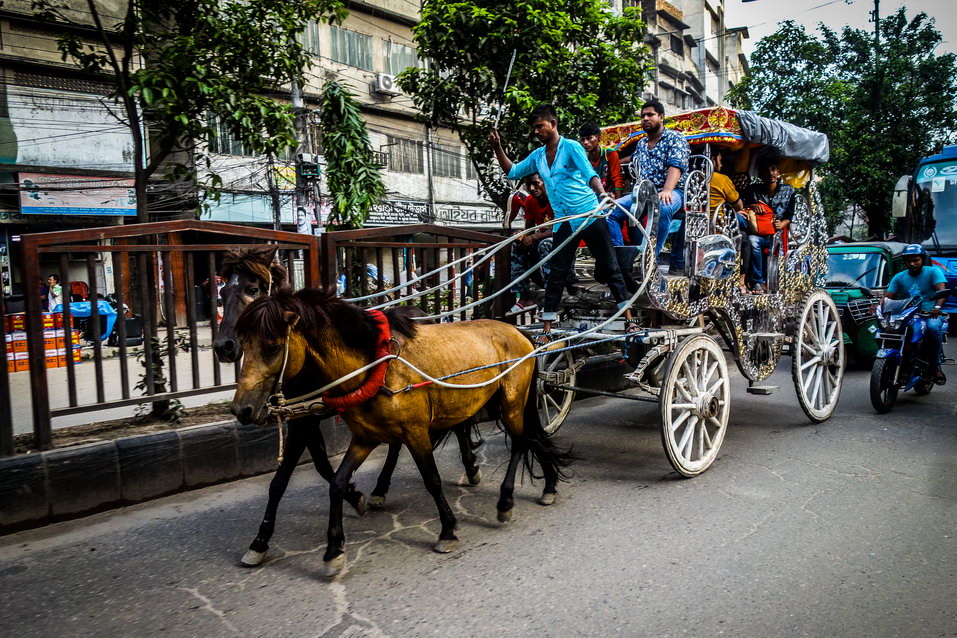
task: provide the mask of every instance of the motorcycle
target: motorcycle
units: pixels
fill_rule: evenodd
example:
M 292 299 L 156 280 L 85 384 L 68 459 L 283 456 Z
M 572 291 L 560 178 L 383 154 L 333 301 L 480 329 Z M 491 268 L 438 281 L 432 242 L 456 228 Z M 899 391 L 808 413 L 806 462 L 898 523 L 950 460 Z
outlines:
M 879 413 L 887 413 L 895 404 L 899 391 L 913 390 L 919 396 L 928 394 L 935 384 L 932 374 L 936 368 L 929 361 L 938 353 L 930 351 L 932 347 L 930 341 L 925 341 L 928 313 L 919 311 L 922 302 L 946 298 L 954 291 L 942 289 L 927 299 L 918 295 L 902 300 L 885 299 L 877 309 L 877 317 L 880 328 L 878 336 L 880 343 L 872 369 L 870 381 L 870 396 L 873 407 Z M 947 315 L 942 313 L 944 340 L 948 329 Z

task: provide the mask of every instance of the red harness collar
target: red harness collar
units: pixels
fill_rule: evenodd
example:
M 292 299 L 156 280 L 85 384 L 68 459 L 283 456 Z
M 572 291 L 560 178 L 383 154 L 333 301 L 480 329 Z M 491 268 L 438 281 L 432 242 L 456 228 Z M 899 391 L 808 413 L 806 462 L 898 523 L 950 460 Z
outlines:
M 344 395 L 338 396 L 330 396 L 328 392 L 323 395 L 323 403 L 328 407 L 338 412 L 342 412 L 360 405 L 375 396 L 383 386 L 388 364 L 388 360 L 382 362 L 372 369 L 365 383 L 355 390 Z M 377 310 L 367 310 L 377 324 L 379 334 L 375 358 L 379 359 L 390 354 L 391 332 L 388 321 L 384 314 Z

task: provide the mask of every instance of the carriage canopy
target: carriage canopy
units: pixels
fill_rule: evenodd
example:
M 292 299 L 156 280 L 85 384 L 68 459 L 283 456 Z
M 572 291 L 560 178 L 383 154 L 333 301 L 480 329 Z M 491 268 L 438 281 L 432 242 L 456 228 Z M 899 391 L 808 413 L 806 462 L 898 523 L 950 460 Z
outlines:
M 679 132 L 692 144 L 715 144 L 737 150 L 762 146 L 775 149 L 781 157 L 803 161 L 813 165 L 826 163 L 829 156 L 829 145 L 827 136 L 821 133 L 777 120 L 759 116 L 751 111 L 736 110 L 720 106 L 684 112 L 665 117 L 665 125 Z M 623 156 L 630 155 L 635 144 L 645 136 L 640 121 L 604 127 L 602 135 L 602 144 L 616 149 Z

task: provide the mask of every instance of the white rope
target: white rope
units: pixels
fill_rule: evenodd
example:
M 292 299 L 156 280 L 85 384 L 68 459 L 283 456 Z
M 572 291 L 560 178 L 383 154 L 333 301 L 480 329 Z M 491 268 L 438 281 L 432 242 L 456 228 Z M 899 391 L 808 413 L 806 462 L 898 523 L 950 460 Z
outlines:
M 307 401 L 332 389 L 385 361 L 394 359 L 402 363 L 418 374 L 425 380 L 441 387 L 452 389 L 478 389 L 496 382 L 529 359 L 536 357 L 554 345 L 585 337 L 600 330 L 622 316 L 644 292 L 652 276 L 652 270 L 649 269 L 635 293 L 614 313 L 604 321 L 589 329 L 564 336 L 534 348 L 531 352 L 513 362 L 513 364 L 497 375 L 481 383 L 469 384 L 459 384 L 442 381 L 426 373 L 399 355 L 386 355 L 311 392 L 289 400 L 285 407 L 290 408 Z M 644 236 L 646 246 L 650 245 L 650 237 L 646 229 L 640 225 L 634 216 L 609 197 L 605 197 L 626 212 L 630 219 L 634 220 Z M 598 210 L 574 217 L 591 216 L 603 207 L 601 204 Z M 581 228 L 567 239 L 562 246 L 573 238 Z M 558 222 L 568 220 L 572 217 L 565 217 Z M 455 312 L 460 312 L 467 308 L 463 307 Z M 607 217 L 606 214 L 595 217 Z M 441 316 L 448 316 L 448 312 Z

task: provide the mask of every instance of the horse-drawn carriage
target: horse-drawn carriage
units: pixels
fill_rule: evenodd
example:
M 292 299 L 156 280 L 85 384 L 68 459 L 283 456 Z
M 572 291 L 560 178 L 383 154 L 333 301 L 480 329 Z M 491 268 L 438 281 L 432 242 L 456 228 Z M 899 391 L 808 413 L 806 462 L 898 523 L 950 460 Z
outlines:
M 824 214 L 813 176 L 813 166 L 827 160 L 828 147 L 825 135 L 744 112 L 715 108 L 666 117 L 666 125 L 680 132 L 693 147 L 685 194 L 684 247 L 688 273 L 673 277 L 659 270 L 653 248 L 656 243 L 659 205 L 655 189 L 630 166 L 635 180 L 630 233 L 645 238 L 635 264 L 634 278 L 641 286 L 632 298 L 635 306 L 667 318 L 660 327 L 649 327 L 620 338 L 626 341 L 626 352 L 637 365 L 626 380 L 640 393 L 626 392 L 622 396 L 659 402 L 662 440 L 670 463 L 683 476 L 695 476 L 708 468 L 718 454 L 726 430 L 730 411 L 730 381 L 719 337 L 749 384 L 748 392 L 765 395 L 777 388 L 758 384 L 769 377 L 785 354 L 790 356 L 794 389 L 802 409 L 812 421 L 820 422 L 832 415 L 839 397 L 845 363 L 838 310 L 822 287 L 827 259 Z M 778 232 L 767 255 L 768 294 L 749 294 L 738 286 L 742 251 L 751 249 L 730 206 L 709 207 L 709 186 L 714 169 L 710 156 L 712 147 L 728 148 L 737 154 L 735 182 L 745 188 L 752 180 L 750 173 L 760 155 L 775 154 L 785 180 L 797 189 L 793 217 L 786 233 Z M 604 340 L 623 332 L 618 311 L 607 316 L 571 312 L 564 323 L 563 342 L 543 356 L 539 405 L 548 431 L 555 432 L 566 417 L 577 390 L 577 373 L 581 366 L 575 345 Z M 639 123 L 604 128 L 603 142 L 627 156 L 644 134 Z
M 791 357 L 794 386 L 802 409 L 812 421 L 823 421 L 833 413 L 839 397 L 845 363 L 838 311 L 821 287 L 826 269 L 825 224 L 812 173 L 813 166 L 827 159 L 826 136 L 726 108 L 676 115 L 669 123 L 705 151 L 695 156 L 687 177 L 684 233 L 688 274 L 673 276 L 659 272 L 655 250 L 660 205 L 653 186 L 636 175 L 631 211 L 631 236 L 641 238 L 634 278 L 638 284 L 629 305 L 642 310 L 649 327 L 654 314 L 661 324 L 625 334 L 622 308 L 605 315 L 573 316 L 552 325 L 553 341 L 537 348 L 514 327 L 486 319 L 465 324 L 453 320 L 509 291 L 509 287 L 431 315 L 394 308 L 447 296 L 443 292 L 474 272 L 532 228 L 397 284 L 354 299 L 338 299 L 333 291 L 276 291 L 277 275 L 268 268 L 272 255 L 245 274 L 236 266 L 225 290 L 227 325 L 244 305 L 237 329 L 246 357 L 232 410 L 244 422 L 262 422 L 268 413 L 283 422 L 333 410 L 342 414 L 354 436 L 334 479 L 327 464 L 319 469 L 331 482 L 329 543 L 324 560 L 331 575 L 344 566 L 343 498 L 362 513 L 366 501 L 349 483 L 353 473 L 376 445 L 389 442 L 393 450 L 379 485 L 387 485 L 399 443 L 409 448 L 439 509 L 442 527 L 435 551 L 450 551 L 456 542 L 454 514 L 445 501 L 431 448 L 441 430 L 456 429 L 470 483 L 480 481 L 468 433 L 469 423 L 482 407 L 501 420 L 513 444 L 497 507 L 500 522 L 512 517 L 514 479 L 519 465 L 540 466 L 546 482 L 540 504 L 551 505 L 568 456 L 548 438 L 567 416 L 576 392 L 587 390 L 576 385 L 583 350 L 602 342 L 622 344 L 635 369 L 627 376 L 631 389 L 610 395 L 659 403 L 662 439 L 670 462 L 685 477 L 704 472 L 716 458 L 726 432 L 731 406 L 731 385 L 721 338 L 754 394 L 768 394 L 774 388 L 757 384 L 771 375 L 783 354 Z M 768 256 L 769 293 L 750 295 L 738 289 L 742 236 L 733 210 L 709 210 L 709 185 L 713 169 L 707 150 L 713 144 L 735 149 L 745 170 L 760 153 L 773 152 L 786 160 L 781 171 L 799 190 L 788 237 L 776 236 Z M 260 533 L 243 562 L 258 565 L 265 556 L 279 498 L 304 446 L 322 452 L 321 435 L 313 425 L 314 445 L 304 438 L 291 445 L 294 457 L 279 468 Z M 623 149 L 636 142 L 635 125 L 606 128 L 606 137 Z M 586 215 L 604 218 L 616 203 L 610 200 Z M 429 285 L 438 272 L 453 267 L 458 273 Z

